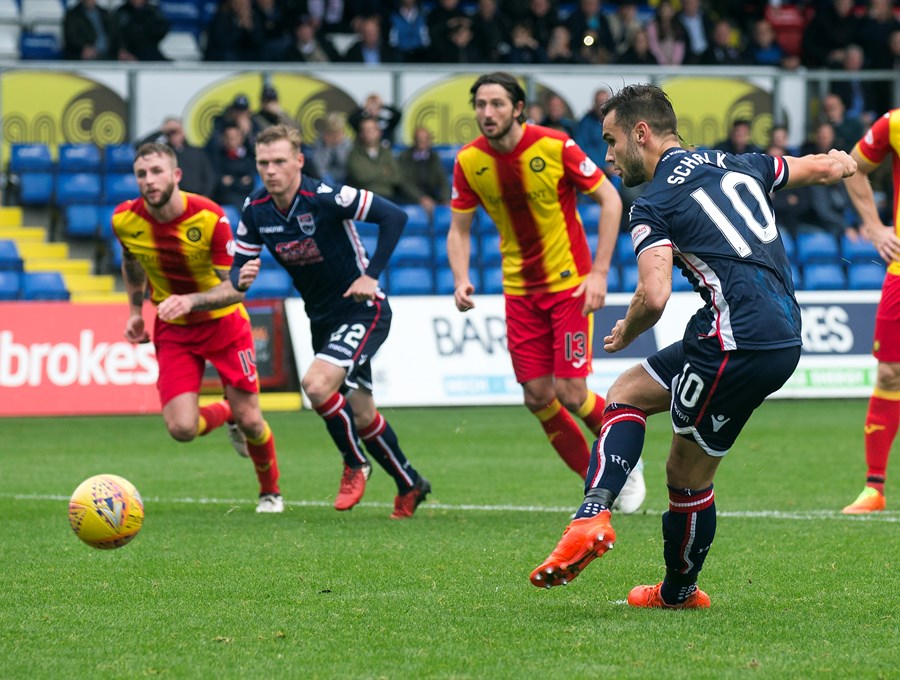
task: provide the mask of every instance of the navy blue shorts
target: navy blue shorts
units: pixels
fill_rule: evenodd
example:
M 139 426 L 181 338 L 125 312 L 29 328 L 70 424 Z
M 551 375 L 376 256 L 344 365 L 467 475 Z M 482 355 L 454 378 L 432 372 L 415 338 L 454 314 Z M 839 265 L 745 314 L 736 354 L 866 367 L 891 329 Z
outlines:
M 391 308 L 386 298 L 369 302 L 359 303 L 334 318 L 311 323 L 312 343 L 316 358 L 323 360 L 346 369 L 345 385 L 353 390 L 361 386 L 372 392 L 372 372 L 370 360 L 389 335 L 392 316 Z
M 723 352 L 715 341 L 688 343 L 679 341 L 648 357 L 642 364 L 651 376 L 672 394 L 670 413 L 674 431 L 696 442 L 711 456 L 724 456 L 734 443 L 753 411 L 771 394 L 781 388 L 795 370 L 800 356 L 800 346 L 768 350 L 735 350 Z

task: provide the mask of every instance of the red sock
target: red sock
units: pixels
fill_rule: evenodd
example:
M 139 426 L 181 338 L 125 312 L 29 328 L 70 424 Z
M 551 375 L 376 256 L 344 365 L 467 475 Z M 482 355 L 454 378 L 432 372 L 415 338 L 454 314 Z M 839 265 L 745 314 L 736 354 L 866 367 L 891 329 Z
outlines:
M 603 425 L 605 402 L 603 398 L 589 390 L 587 398 L 578 410 L 576 414 L 587 426 L 594 435 L 598 438 Z
M 898 393 L 881 391 L 876 389 L 871 398 L 865 424 L 865 448 L 867 468 L 867 486 L 875 488 L 880 492 L 884 493 L 887 463 L 892 445 L 900 424 L 900 402 L 894 397 L 900 397 Z
M 280 493 L 278 484 L 279 472 L 277 463 L 274 436 L 266 422 L 262 436 L 257 439 L 246 438 L 249 455 L 252 460 L 259 481 L 261 494 L 272 493 Z
M 556 398 L 551 403 L 535 413 L 551 444 L 565 463 L 583 479 L 586 476 L 590 460 L 590 452 L 584 436 L 580 428 L 570 414 Z
M 228 400 L 224 400 L 199 408 L 198 436 L 203 436 L 220 427 L 228 420 L 232 419 L 232 413 Z

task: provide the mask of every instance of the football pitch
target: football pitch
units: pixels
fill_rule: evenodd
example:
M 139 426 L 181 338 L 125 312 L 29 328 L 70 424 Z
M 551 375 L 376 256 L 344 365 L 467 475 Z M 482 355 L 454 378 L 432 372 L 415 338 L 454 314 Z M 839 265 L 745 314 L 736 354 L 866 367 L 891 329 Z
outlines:
M 268 413 L 279 450 L 282 490 L 288 505 L 283 515 L 255 514 L 256 484 L 250 462 L 234 455 L 223 429 L 187 445 L 169 440 L 159 416 L 0 420 L 0 678 L 144 677 L 199 678 L 895 678 L 900 676 L 900 475 L 895 451 L 886 513 L 863 518 L 839 514 L 864 486 L 862 431 L 866 401 L 773 401 L 763 404 L 719 469 L 716 482 L 717 536 L 699 583 L 713 600 L 706 611 L 633 610 L 623 603 L 630 587 L 663 578 L 660 514 L 667 506 L 663 466 L 670 436 L 665 415 L 651 417 L 644 457 L 648 494 L 643 510 L 632 516 L 613 515 L 617 546 L 568 586 L 540 591 L 527 577 L 554 547 L 582 495 L 581 482 L 555 455 L 533 417 L 522 407 L 384 409 L 414 465 L 431 481 L 434 493 L 410 521 L 389 520 L 395 488 L 377 465 L 362 503 L 349 513 L 337 513 L 331 506 L 340 478 L 340 460 L 317 416 L 310 413 Z M 136 540 L 117 551 L 99 551 L 82 544 L 68 527 L 67 497 L 84 478 L 100 473 L 119 474 L 134 483 L 144 496 L 146 521 Z

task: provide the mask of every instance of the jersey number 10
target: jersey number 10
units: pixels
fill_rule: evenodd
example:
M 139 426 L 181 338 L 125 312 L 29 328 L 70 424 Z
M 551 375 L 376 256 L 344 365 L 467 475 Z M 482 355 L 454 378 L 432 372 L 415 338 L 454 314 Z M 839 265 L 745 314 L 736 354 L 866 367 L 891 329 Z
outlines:
M 742 218 L 744 225 L 763 243 L 773 242 L 778 236 L 774 213 L 762 189 L 758 183 L 744 174 L 729 171 L 722 178 L 720 186 L 725 196 L 729 201 L 735 213 Z M 748 257 L 752 252 L 749 244 L 729 218 L 704 189 L 700 188 L 692 192 L 691 196 L 702 208 L 739 256 L 743 258 Z M 761 224 L 754 214 L 752 209 L 736 189 L 742 185 L 757 203 L 765 224 Z

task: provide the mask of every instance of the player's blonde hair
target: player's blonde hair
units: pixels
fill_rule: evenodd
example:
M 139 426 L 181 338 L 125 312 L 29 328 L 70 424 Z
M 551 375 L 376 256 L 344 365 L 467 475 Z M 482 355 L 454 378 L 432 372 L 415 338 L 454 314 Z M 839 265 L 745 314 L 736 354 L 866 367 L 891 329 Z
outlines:
M 255 143 L 257 147 L 261 145 L 274 143 L 281 140 L 285 140 L 289 141 L 297 153 L 301 152 L 302 137 L 299 131 L 295 128 L 282 124 L 267 127 L 257 134 Z

